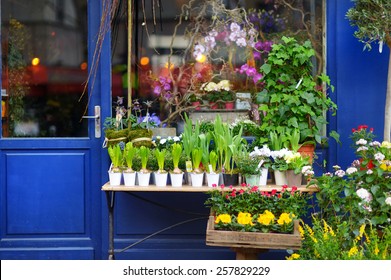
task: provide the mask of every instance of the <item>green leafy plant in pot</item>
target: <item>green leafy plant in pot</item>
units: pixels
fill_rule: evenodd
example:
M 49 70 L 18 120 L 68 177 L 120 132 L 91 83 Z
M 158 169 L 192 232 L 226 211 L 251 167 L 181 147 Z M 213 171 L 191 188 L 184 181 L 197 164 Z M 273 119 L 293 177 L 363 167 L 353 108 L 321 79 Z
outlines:
M 335 115 L 338 106 L 331 100 L 324 87 L 330 87 L 333 92 L 333 86 L 331 86 L 329 77 L 325 74 L 314 77 L 312 73 L 313 66 L 312 62 L 315 52 L 309 40 L 301 44 L 295 38 L 282 37 L 282 42 L 273 45 L 267 59 L 267 62 L 261 66 L 260 71 L 263 76 L 264 90 L 257 95 L 257 102 L 260 104 L 259 109 L 263 114 L 261 129 L 267 133 L 275 131 L 281 134 L 284 130 L 287 134 L 291 134 L 293 130 L 299 129 L 300 133 L 300 143 L 311 141 L 314 143 L 322 143 L 322 133 L 323 127 L 327 122 L 325 113 L 330 111 Z M 329 135 L 339 142 L 339 135 L 333 131 Z

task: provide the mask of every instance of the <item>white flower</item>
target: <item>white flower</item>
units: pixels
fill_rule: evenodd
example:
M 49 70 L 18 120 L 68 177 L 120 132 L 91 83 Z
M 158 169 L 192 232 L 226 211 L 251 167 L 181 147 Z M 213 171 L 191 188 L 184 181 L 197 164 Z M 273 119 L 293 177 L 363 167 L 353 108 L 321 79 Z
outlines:
M 391 206 L 391 197 L 387 197 L 385 200 L 385 203 L 390 206 Z
M 371 146 L 374 147 L 380 147 L 381 145 L 382 144 L 378 141 L 374 141 L 368 144 Z
M 341 169 L 341 167 L 337 165 L 335 165 L 334 164 L 333 169 L 337 170 Z
M 162 145 L 166 143 L 167 140 L 164 138 L 160 140 L 160 144 Z
M 310 165 L 302 167 L 301 173 L 305 176 L 310 176 L 314 175 L 314 171 L 312 170 L 312 166 L 308 166 Z
M 357 168 L 353 167 L 349 167 L 346 171 L 347 174 L 350 175 L 358 171 Z
M 367 144 L 367 140 L 363 139 L 358 139 L 360 140 L 356 141 L 356 145 L 366 145 Z
M 270 157 L 271 153 L 271 152 L 267 145 L 265 145 L 260 149 L 257 147 L 254 148 L 254 152 L 253 150 L 249 155 L 251 157 Z
M 366 174 L 370 175 L 373 174 L 373 170 L 369 169 L 368 169 L 366 173 Z
M 379 152 L 374 155 L 375 160 L 379 161 L 383 161 L 385 159 L 385 155 Z
M 336 171 L 335 174 L 337 176 L 341 178 L 344 176 L 345 176 L 345 171 L 344 171 L 340 169 Z
M 360 146 L 357 150 L 357 152 L 364 151 L 368 150 L 368 147 L 364 146 Z
M 372 200 L 372 196 L 369 192 L 369 191 L 363 188 L 361 188 L 357 190 L 356 193 L 361 199 L 367 202 L 373 201 Z
M 284 158 L 287 154 L 291 154 L 293 152 L 287 149 L 288 148 L 283 148 L 283 149 L 276 151 L 271 151 L 271 156 L 274 160 L 279 159 L 280 159 Z
M 173 139 L 174 142 L 179 142 L 180 140 L 181 139 L 177 136 L 173 137 Z

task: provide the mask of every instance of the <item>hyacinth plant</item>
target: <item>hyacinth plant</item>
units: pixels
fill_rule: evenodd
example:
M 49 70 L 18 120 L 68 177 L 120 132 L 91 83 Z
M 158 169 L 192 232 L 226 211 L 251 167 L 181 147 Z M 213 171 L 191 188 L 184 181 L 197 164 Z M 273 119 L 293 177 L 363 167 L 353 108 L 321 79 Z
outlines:
M 126 142 L 125 148 L 123 152 L 123 156 L 125 160 L 127 168 L 123 171 L 129 173 L 134 172 L 133 169 L 133 161 L 135 157 L 137 150 L 137 148 L 133 146 L 133 144 L 132 142 L 128 142 L 127 144 Z
M 150 172 L 147 168 L 149 153 L 150 155 L 150 149 L 144 146 L 141 146 L 138 151 L 139 154 L 141 159 L 141 167 L 140 172 L 142 173 L 146 173 Z
M 180 174 L 184 172 L 179 168 L 179 164 L 180 158 L 182 155 L 182 153 L 183 149 L 181 144 L 179 143 L 174 143 L 172 146 L 172 150 L 171 150 L 173 165 L 173 171 L 171 171 L 175 174 Z
M 308 206 L 307 202 L 308 194 L 299 192 L 295 186 L 290 190 L 284 185 L 280 190 L 274 189 L 269 192 L 261 191 L 255 185 L 254 187 L 245 189 L 238 189 L 232 188 L 227 191 L 221 191 L 216 188 L 209 192 L 210 197 L 206 200 L 205 205 L 207 205 L 215 215 L 215 228 L 222 230 L 261 232 L 281 232 L 288 233 L 293 231 L 293 221 L 302 217 L 307 213 Z
M 111 171 L 114 172 L 121 172 L 121 168 L 123 163 L 123 153 L 119 144 L 115 144 L 117 145 L 109 146 L 108 149 L 108 153 L 112 163 Z

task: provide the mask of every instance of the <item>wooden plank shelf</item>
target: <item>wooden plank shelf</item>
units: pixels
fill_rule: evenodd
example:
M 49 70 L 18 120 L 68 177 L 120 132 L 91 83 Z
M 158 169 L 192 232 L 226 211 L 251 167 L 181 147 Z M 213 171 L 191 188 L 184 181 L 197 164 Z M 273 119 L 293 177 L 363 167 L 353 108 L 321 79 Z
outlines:
M 222 188 L 218 186 L 218 187 L 213 188 L 206 186 L 199 187 L 195 187 L 187 185 L 183 185 L 182 187 L 173 187 L 170 185 L 163 187 L 158 187 L 154 185 L 146 186 L 147 187 L 141 186 L 124 186 L 126 185 L 113 186 L 108 182 L 101 187 L 101 191 L 136 192 L 207 192 L 216 189 L 222 191 L 229 191 L 233 188 L 238 189 L 247 189 L 252 187 L 233 186 L 235 187 L 226 187 Z M 282 186 L 276 185 L 269 185 L 263 186 L 258 187 L 258 190 L 263 191 L 271 191 L 274 189 L 281 190 Z M 318 187 L 312 186 L 308 187 L 303 185 L 298 187 L 298 191 L 303 192 L 316 192 Z M 288 186 L 287 190 L 292 190 Z

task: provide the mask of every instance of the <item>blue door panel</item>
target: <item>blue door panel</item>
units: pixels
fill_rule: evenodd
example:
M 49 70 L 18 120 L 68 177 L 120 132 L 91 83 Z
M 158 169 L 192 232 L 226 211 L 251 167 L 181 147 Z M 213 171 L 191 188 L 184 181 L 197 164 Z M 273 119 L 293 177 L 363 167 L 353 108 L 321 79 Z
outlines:
M 17 152 L 19 153 L 7 153 L 6 158 L 7 182 L 6 186 L 7 208 L 6 234 L 55 234 L 76 233 L 81 234 L 85 233 L 85 191 L 86 157 L 84 152 L 77 153 L 73 152 L 57 152 L 53 153 L 49 152 L 31 153 Z

